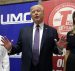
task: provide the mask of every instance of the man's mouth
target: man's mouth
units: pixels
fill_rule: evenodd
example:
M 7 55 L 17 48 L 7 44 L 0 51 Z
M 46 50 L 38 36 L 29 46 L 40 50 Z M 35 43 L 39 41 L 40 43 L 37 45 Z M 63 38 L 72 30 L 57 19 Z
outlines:
M 38 18 L 40 16 L 35 16 L 35 18 Z

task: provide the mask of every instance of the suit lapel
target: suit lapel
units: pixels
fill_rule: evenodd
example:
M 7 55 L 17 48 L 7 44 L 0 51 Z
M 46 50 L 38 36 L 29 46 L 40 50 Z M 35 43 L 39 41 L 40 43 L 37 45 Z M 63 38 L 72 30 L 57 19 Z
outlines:
M 28 38 L 30 43 L 31 49 L 32 51 L 32 45 L 33 33 L 33 25 L 32 23 L 28 29 Z

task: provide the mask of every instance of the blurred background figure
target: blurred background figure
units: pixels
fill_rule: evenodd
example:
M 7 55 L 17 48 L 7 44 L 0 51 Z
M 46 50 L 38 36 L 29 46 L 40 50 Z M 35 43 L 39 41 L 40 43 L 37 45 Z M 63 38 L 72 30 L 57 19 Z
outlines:
M 73 22 L 73 29 L 67 33 L 67 49 L 65 57 L 65 71 L 75 71 L 75 11 L 74 11 L 72 16 Z
M 9 57 L 7 51 L 3 45 L 2 47 L 3 42 L 2 44 L 1 39 L 2 36 L 0 34 L 0 71 L 9 71 L 10 68 L 9 63 Z

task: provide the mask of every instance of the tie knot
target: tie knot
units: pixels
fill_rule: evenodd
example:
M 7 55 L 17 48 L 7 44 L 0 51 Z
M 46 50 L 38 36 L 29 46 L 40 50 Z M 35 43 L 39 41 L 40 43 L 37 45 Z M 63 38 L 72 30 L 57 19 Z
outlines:
M 38 28 L 41 26 L 37 25 L 35 26 Z
M 36 26 L 36 30 L 39 31 L 39 27 L 41 26 L 37 25 Z

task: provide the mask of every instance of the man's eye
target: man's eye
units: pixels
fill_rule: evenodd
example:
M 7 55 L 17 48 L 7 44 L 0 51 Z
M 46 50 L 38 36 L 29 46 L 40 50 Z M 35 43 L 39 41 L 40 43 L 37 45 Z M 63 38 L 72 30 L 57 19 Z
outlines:
M 32 13 L 36 12 L 34 11 L 30 12 Z

